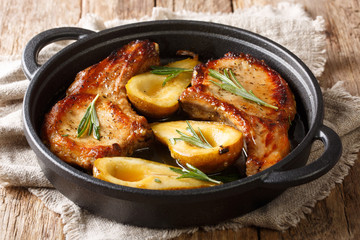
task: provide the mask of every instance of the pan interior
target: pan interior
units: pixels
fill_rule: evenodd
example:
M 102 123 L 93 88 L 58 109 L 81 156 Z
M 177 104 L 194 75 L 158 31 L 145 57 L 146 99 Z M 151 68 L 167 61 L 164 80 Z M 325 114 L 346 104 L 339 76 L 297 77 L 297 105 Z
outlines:
M 312 80 L 307 71 L 303 69 L 303 65 L 285 50 L 273 45 L 262 38 L 245 32 L 229 30 L 228 34 L 224 34 L 225 30 L 213 29 L 209 31 L 198 31 L 182 29 L 169 29 L 140 33 L 126 34 L 127 29 L 123 30 L 114 30 L 97 35 L 82 39 L 66 48 L 45 63 L 35 76 L 36 80 L 32 82 L 30 97 L 28 106 L 29 118 L 40 143 L 40 132 L 44 116 L 57 101 L 64 97 L 65 91 L 72 82 L 78 72 L 100 61 L 109 55 L 113 51 L 133 40 L 140 39 L 147 39 L 157 42 L 160 47 L 161 59 L 165 62 L 177 59 L 176 50 L 188 50 L 199 54 L 200 60 L 204 61 L 221 57 L 228 52 L 241 52 L 250 54 L 256 58 L 264 60 L 269 66 L 278 72 L 289 84 L 296 98 L 298 114 L 289 131 L 291 141 L 294 148 L 303 140 L 316 118 L 317 104 L 313 98 L 317 93 L 313 86 Z M 160 153 L 154 152 L 154 156 Z

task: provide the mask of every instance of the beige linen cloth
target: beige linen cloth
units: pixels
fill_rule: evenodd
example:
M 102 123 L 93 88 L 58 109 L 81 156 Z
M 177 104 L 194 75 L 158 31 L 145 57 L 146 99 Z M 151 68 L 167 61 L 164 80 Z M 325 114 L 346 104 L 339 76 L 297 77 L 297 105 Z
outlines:
M 161 230 L 135 227 L 122 224 L 93 215 L 75 205 L 51 186 L 42 173 L 37 163 L 36 156 L 28 145 L 23 134 L 21 115 L 22 98 L 29 82 L 25 77 L 21 70 L 19 57 L 11 57 L 1 56 L 0 61 L 0 182 L 2 186 L 21 186 L 28 187 L 29 191 L 41 199 L 48 208 L 60 214 L 64 227 L 64 233 L 67 239 L 166 239 L 178 236 L 183 233 L 196 232 L 199 228 Z M 267 205 L 244 216 L 221 223 L 216 226 L 203 226 L 204 230 L 221 229 L 236 229 L 246 226 L 257 226 L 280 230 L 284 230 L 296 224 L 309 213 L 317 201 L 326 197 L 334 187 L 336 183 L 341 183 L 356 159 L 360 146 L 360 98 L 346 93 L 340 81 L 330 89 L 323 90 L 325 109 L 325 124 L 335 130 L 341 137 L 344 148 L 342 157 L 338 164 L 327 174 L 317 180 L 307 184 L 289 189 L 276 199 Z M 188 19 L 218 22 L 243 28 L 263 35 L 283 45 L 300 57 L 318 78 L 323 71 L 326 60 L 325 49 L 324 19 L 320 17 L 313 19 L 309 18 L 301 5 L 285 3 L 273 6 L 254 7 L 237 11 L 229 14 L 214 14 L 185 12 L 174 12 L 161 8 L 154 8 L 151 16 L 136 20 L 117 20 L 105 22 L 93 15 L 88 15 L 77 24 L 81 27 L 97 30 L 137 21 L 168 19 Z M 56 44 L 48 47 L 42 51 L 42 61 L 51 56 L 64 46 Z M 312 160 L 317 158 L 322 152 L 321 146 L 314 145 L 311 156 Z

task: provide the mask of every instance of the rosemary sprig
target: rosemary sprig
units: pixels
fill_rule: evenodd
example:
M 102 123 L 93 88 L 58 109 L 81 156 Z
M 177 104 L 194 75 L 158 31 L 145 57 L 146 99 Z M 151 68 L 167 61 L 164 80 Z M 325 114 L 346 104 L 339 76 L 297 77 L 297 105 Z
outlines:
M 198 129 L 200 136 L 198 135 L 188 121 L 186 119 L 186 122 L 188 126 L 186 129 L 190 131 L 191 135 L 191 136 L 188 135 L 181 132 L 182 131 L 176 130 L 176 132 L 181 136 L 178 138 L 173 138 L 169 139 L 172 144 L 176 144 L 177 139 L 178 140 L 181 140 L 191 144 L 200 148 L 212 148 L 211 144 L 208 142 L 199 128 Z
M 165 79 L 162 84 L 162 86 L 166 86 L 164 85 L 171 80 L 176 77 L 181 73 L 186 72 L 191 72 L 194 70 L 192 69 L 181 68 L 162 66 L 151 66 L 152 71 L 149 71 L 152 73 L 158 75 L 168 75 Z
M 262 100 L 257 97 L 251 90 L 249 91 L 246 90 L 237 79 L 231 69 L 227 70 L 227 69 L 224 70 L 224 74 L 222 74 L 212 69 L 209 69 L 209 75 L 214 78 L 222 82 L 220 83 L 216 82 L 212 80 L 208 80 L 223 89 L 230 92 L 234 94 L 242 97 L 248 100 L 256 102 L 257 104 L 265 106 L 276 110 L 279 108 L 275 106 L 270 104 L 269 104 Z
M 177 179 L 186 178 L 193 178 L 199 180 L 210 182 L 217 184 L 221 184 L 223 182 L 219 181 L 218 181 L 209 177 L 204 173 L 190 164 L 188 162 L 186 165 L 187 168 L 182 168 L 182 169 L 171 167 L 169 169 L 179 174 L 181 174 L 181 176 L 177 177 Z
M 77 136 L 78 138 L 84 135 L 87 130 L 88 135 L 92 135 L 90 134 L 93 133 L 93 137 L 97 139 L 98 141 L 100 138 L 100 132 L 99 134 L 100 127 L 99 122 L 95 108 L 95 103 L 99 96 L 98 93 L 95 98 L 93 100 L 88 107 L 84 116 L 80 122 L 78 127 L 77 130 Z

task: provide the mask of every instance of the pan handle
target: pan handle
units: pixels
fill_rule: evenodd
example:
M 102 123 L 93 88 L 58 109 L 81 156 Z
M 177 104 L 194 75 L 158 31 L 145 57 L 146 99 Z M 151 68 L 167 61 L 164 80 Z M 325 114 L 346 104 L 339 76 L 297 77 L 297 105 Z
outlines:
M 81 28 L 71 27 L 62 27 L 60 28 L 56 28 L 44 31 L 33 37 L 28 43 L 25 48 L 23 52 L 22 59 L 22 67 L 25 74 L 28 79 L 31 80 L 37 71 L 41 67 L 38 63 L 38 55 L 41 50 L 47 45 L 54 42 L 62 40 L 78 40 L 84 37 L 89 34 L 94 33 L 93 31 Z
M 322 125 L 314 139 L 322 141 L 324 145 L 324 152 L 318 159 L 311 163 L 305 166 L 298 168 L 290 170 L 282 171 L 275 171 L 270 173 L 264 177 L 263 182 L 267 187 L 274 188 L 285 188 L 300 185 L 311 181 L 318 178 L 328 172 L 338 161 L 341 156 L 342 150 L 342 144 L 340 138 L 333 130 L 326 126 Z

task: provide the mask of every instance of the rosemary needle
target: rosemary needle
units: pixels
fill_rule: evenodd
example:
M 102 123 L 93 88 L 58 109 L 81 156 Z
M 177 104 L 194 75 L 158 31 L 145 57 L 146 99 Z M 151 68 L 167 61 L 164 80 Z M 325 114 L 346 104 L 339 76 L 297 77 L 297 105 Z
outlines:
M 279 108 L 275 106 L 270 104 L 269 104 L 262 100 L 257 97 L 251 90 L 247 91 L 236 78 L 234 73 L 233 73 L 231 69 L 229 70 L 225 69 L 223 74 L 219 73 L 219 72 L 212 69 L 209 69 L 209 75 L 214 78 L 220 81 L 221 81 L 221 83 L 210 80 L 208 80 L 221 88 L 234 94 L 242 97 L 246 99 L 254 102 L 260 105 L 262 105 L 276 110 Z
M 178 140 L 181 140 L 191 144 L 200 148 L 212 148 L 212 146 L 206 139 L 200 129 L 199 127 L 198 130 L 199 133 L 201 135 L 199 136 L 190 124 L 189 121 L 186 120 L 186 122 L 188 126 L 187 130 L 189 130 L 191 134 L 191 136 L 188 135 L 181 132 L 182 131 L 176 130 L 176 132 L 181 136 L 178 138 L 173 138 L 169 139 L 172 144 L 176 144 L 177 139 Z
M 87 130 L 89 136 L 92 132 L 93 133 L 93 137 L 98 140 L 100 139 L 100 132 L 99 134 L 100 127 L 99 122 L 95 108 L 95 103 L 99 96 L 98 93 L 86 110 L 85 114 L 81 120 L 77 129 L 77 136 L 78 138 L 84 135 Z
M 167 76 L 164 81 L 163 80 L 162 86 L 166 86 L 164 85 L 171 80 L 176 77 L 181 73 L 186 72 L 192 72 L 193 70 L 194 69 L 179 68 L 175 67 L 159 66 L 151 66 L 152 71 L 149 71 L 152 73 L 158 75 L 167 75 Z
M 219 181 L 218 181 L 209 177 L 204 173 L 195 167 L 188 163 L 186 165 L 187 168 L 182 168 L 182 169 L 171 167 L 169 169 L 179 174 L 181 174 L 181 176 L 177 177 L 177 179 L 184 178 L 193 178 L 199 180 L 210 182 L 217 184 L 221 184 L 223 182 Z

